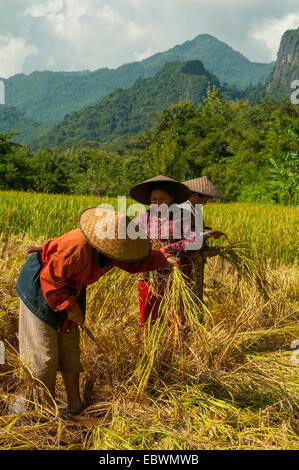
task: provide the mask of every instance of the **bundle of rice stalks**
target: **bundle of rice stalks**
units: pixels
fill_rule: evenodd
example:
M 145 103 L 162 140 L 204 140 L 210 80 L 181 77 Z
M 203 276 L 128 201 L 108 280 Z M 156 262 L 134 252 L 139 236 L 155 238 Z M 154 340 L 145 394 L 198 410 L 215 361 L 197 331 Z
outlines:
M 161 284 L 161 277 L 159 273 L 150 273 L 149 279 L 152 291 L 161 298 L 157 318 L 154 323 L 149 318 L 142 333 L 144 351 L 133 375 L 138 380 L 134 387 L 134 393 L 136 393 L 135 402 L 142 399 L 151 374 L 154 369 L 161 372 L 165 365 L 173 364 L 180 376 L 183 377 L 186 375 L 186 354 L 187 350 L 186 341 L 190 332 L 196 333 L 197 339 L 201 345 L 202 355 L 202 361 L 207 365 L 209 361 L 209 349 L 207 339 L 209 334 L 204 325 L 206 316 L 211 316 L 205 305 L 196 296 L 192 289 L 192 284 L 187 276 L 181 271 L 177 267 L 173 267 L 166 278 L 163 287 L 163 292 L 157 287 L 156 278 Z
M 246 335 L 243 330 L 247 329 L 248 318 L 241 309 L 233 322 L 228 323 L 225 318 L 215 324 L 213 316 L 198 295 L 198 291 L 194 287 L 194 282 L 179 269 L 175 267 L 162 272 L 153 272 L 148 274 L 148 281 L 152 292 L 160 301 L 158 316 L 154 323 L 149 319 L 144 329 L 143 336 L 143 344 L 144 350 L 133 376 L 137 381 L 134 386 L 135 403 L 142 399 L 151 377 L 160 377 L 172 368 L 182 377 L 194 378 L 200 374 L 209 370 L 220 370 L 238 361 L 245 351 Z M 248 244 L 236 243 L 227 246 L 212 248 L 237 271 L 238 280 L 242 278 L 250 284 L 254 284 L 263 295 L 267 297 L 268 293 L 268 285 L 259 259 L 253 255 L 253 251 Z M 256 311 L 251 314 L 256 316 Z
M 269 284 L 266 279 L 266 267 L 263 260 L 253 249 L 250 243 L 246 242 L 239 242 L 231 243 L 226 235 L 225 236 L 228 242 L 228 245 L 222 246 L 213 246 L 211 249 L 225 261 L 229 263 L 238 273 L 238 281 L 242 278 L 246 280 L 249 283 L 257 285 L 261 293 L 266 297 L 268 297 L 269 289 Z

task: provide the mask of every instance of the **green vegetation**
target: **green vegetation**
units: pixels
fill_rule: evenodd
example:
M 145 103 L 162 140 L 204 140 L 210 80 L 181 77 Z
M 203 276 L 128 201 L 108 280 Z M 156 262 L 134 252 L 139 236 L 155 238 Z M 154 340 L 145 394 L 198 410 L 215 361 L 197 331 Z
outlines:
M 211 71 L 219 78 L 220 82 L 230 84 L 242 89 L 252 84 L 264 83 L 273 68 L 274 64 L 253 63 L 224 43 L 210 35 L 204 34 L 164 52 L 156 54 L 142 61 L 123 65 L 115 69 L 104 68 L 95 71 L 65 72 L 36 71 L 29 75 L 19 74 L 5 80 L 6 102 L 8 106 L 14 106 L 32 120 L 49 124 L 59 122 L 66 115 L 97 102 L 117 88 L 130 88 L 138 78 L 148 78 L 156 73 L 168 62 L 176 61 L 201 60 L 205 68 Z
M 176 147 L 177 158 L 175 165 L 164 166 L 165 173 L 180 180 L 192 179 L 198 175 L 207 175 L 230 200 L 288 203 L 298 204 L 299 199 L 298 188 L 298 124 L 299 108 L 291 104 L 289 100 L 276 101 L 272 100 L 265 100 L 253 107 L 243 101 L 229 103 L 221 97 L 218 89 L 208 93 L 208 97 L 197 107 L 189 103 L 183 103 L 162 112 L 152 130 L 152 146 L 162 152 L 166 142 Z M 148 161 L 157 163 L 155 169 L 156 175 L 160 164 L 159 152 L 150 148 L 148 155 Z
M 153 122 L 152 113 L 161 111 L 166 107 L 181 100 L 189 100 L 197 105 L 206 94 L 208 86 L 219 85 L 218 79 L 204 69 L 200 61 L 190 61 L 185 63 L 172 62 L 167 64 L 155 76 L 147 79 L 139 79 L 135 82 L 134 86 L 127 90 L 118 89 L 96 104 L 83 109 L 65 117 L 62 122 L 54 126 L 42 137 L 31 143 L 34 148 L 53 147 L 65 144 L 71 145 L 84 139 L 97 142 L 110 141 L 123 135 L 136 134 L 144 128 L 148 128 Z
M 250 62 L 247 58 L 223 42 L 208 34 L 203 34 L 196 36 L 192 41 L 188 41 L 181 45 L 178 45 L 171 49 L 163 53 L 159 53 L 141 62 L 148 68 L 157 72 L 166 62 L 173 61 L 182 61 L 199 59 L 203 64 L 205 68 L 215 74 L 219 79 L 221 83 L 227 83 L 240 89 L 244 89 L 250 85 L 256 85 L 259 83 L 264 83 L 274 67 L 274 63 L 267 64 Z
M 4 147 L 0 154 L 0 189 L 14 189 L 30 191 L 78 194 L 95 194 L 109 196 L 126 195 L 134 184 L 142 180 L 162 173 L 182 181 L 206 174 L 223 192 L 229 200 L 254 202 L 288 204 L 298 204 L 298 120 L 299 108 L 284 99 L 279 102 L 272 100 L 264 100 L 255 107 L 244 101 L 228 102 L 219 95 L 219 90 L 215 89 L 197 106 L 189 102 L 184 102 L 171 106 L 155 116 L 155 122 L 150 130 L 109 143 L 99 143 L 83 140 L 72 147 L 66 146 L 49 150 L 40 150 L 34 153 L 25 145 L 15 145 L 9 141 L 10 134 L 0 136 Z
M 14 136 L 13 141 L 21 143 L 27 143 L 35 138 L 36 138 L 46 130 L 46 126 L 31 120 L 25 116 L 22 112 L 18 111 L 15 107 L 11 107 L 4 105 L 0 105 L 0 128 L 2 133 L 7 133 L 16 131 L 20 134 Z

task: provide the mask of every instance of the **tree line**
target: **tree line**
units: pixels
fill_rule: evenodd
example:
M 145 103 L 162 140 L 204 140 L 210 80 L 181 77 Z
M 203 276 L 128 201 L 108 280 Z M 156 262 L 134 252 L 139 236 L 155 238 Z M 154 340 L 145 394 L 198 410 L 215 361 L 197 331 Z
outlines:
M 190 102 L 183 102 L 173 105 L 154 115 L 154 123 L 151 128 L 136 135 L 101 144 L 83 140 L 70 147 L 60 147 L 33 152 L 27 145 L 17 144 L 10 140 L 16 133 L 0 134 L 0 189 L 7 189 L 42 192 L 76 194 L 94 194 L 112 196 L 128 194 L 130 186 L 160 173 L 182 181 L 204 175 L 208 176 L 230 200 L 287 204 L 298 204 L 299 108 L 286 99 L 278 101 L 269 98 L 260 101 L 254 106 L 247 101 L 226 101 L 217 89 L 212 89 L 202 103 L 195 105 Z

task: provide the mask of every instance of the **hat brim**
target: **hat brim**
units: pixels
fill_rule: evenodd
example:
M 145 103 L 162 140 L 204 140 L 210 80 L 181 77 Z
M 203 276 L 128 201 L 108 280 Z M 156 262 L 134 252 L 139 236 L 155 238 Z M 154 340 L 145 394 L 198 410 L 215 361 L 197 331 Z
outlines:
M 140 183 L 132 188 L 130 191 L 130 196 L 135 200 L 143 204 L 147 205 L 151 205 L 151 194 L 153 187 L 161 183 L 167 183 L 171 189 L 174 195 L 174 203 L 180 204 L 188 200 L 191 194 L 190 190 L 185 184 L 166 178 L 164 179 L 153 179 Z
M 141 231 L 137 224 L 126 215 L 104 208 L 88 208 L 80 214 L 78 223 L 81 231 L 91 246 L 107 257 L 114 260 L 128 262 L 136 262 L 144 260 L 149 256 L 151 249 L 150 241 L 145 233 L 141 239 L 140 237 L 133 239 L 129 238 L 127 229 L 129 224 L 133 224 L 139 233 Z M 107 226 L 107 234 L 113 226 L 115 238 L 108 237 L 99 239 L 98 224 Z M 118 230 L 119 224 L 123 224 L 123 230 L 125 227 L 125 235 L 123 232 L 120 239 Z

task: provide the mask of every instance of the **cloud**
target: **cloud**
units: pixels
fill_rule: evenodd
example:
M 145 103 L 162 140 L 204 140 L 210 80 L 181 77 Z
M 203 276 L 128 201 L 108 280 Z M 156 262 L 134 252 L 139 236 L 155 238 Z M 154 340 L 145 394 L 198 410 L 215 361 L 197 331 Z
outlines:
M 253 37 L 260 41 L 264 41 L 267 47 L 271 50 L 272 56 L 272 60 L 276 60 L 280 42 L 281 37 L 286 30 L 290 29 L 294 29 L 298 27 L 299 23 L 299 10 L 298 13 L 292 13 L 287 15 L 283 18 L 279 20 L 277 19 L 272 19 L 268 22 L 264 24 L 262 28 L 258 29 L 254 29 L 252 32 Z
M 40 3 L 35 3 L 31 5 L 25 10 L 24 15 L 28 15 L 34 17 L 42 17 L 44 16 L 48 13 L 52 13 L 57 12 L 63 8 L 63 0 L 51 0 L 51 1 Z
M 62 70 L 66 71 L 88 69 L 93 70 L 104 67 L 114 68 L 125 63 L 143 59 L 155 53 L 192 39 L 199 34 L 208 33 L 225 42 L 242 53 L 251 60 L 269 62 L 276 56 L 281 35 L 286 29 L 297 27 L 299 19 L 298 0 L 253 0 L 247 1 L 239 0 L 117 0 L 11 0 L 0 0 L 0 29 L 3 39 L 0 43 L 0 77 L 20 72 L 29 73 L 35 70 Z
M 3 78 L 7 78 L 12 75 L 19 73 L 22 69 L 25 60 L 27 56 L 33 55 L 37 55 L 38 51 L 37 47 L 30 45 L 26 44 L 25 40 L 22 38 L 9 37 L 5 36 L 0 36 L 0 61 L 1 67 L 0 76 Z

